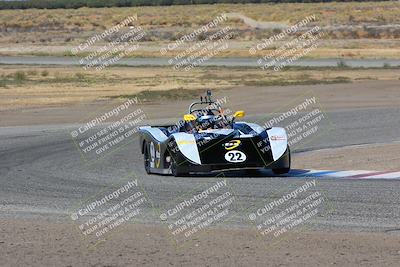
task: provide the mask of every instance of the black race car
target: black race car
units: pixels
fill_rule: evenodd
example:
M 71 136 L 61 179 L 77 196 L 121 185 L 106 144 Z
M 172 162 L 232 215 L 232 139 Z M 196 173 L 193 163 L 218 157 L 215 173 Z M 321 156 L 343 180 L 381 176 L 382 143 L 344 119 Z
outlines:
M 236 120 L 245 116 L 244 111 L 237 111 L 232 116 L 223 110 L 219 101 L 211 101 L 211 94 L 209 90 L 206 96 L 199 101 L 191 104 L 188 112 L 181 121 L 173 125 L 155 126 L 144 126 L 139 128 L 140 136 L 140 145 L 141 151 L 144 156 L 144 166 L 147 173 L 170 174 L 177 176 L 186 176 L 192 173 L 221 171 L 225 170 L 244 169 L 251 173 L 263 168 L 270 169 L 277 174 L 289 173 L 291 160 L 285 128 L 274 127 L 270 128 L 264 128 L 254 123 L 250 123 Z

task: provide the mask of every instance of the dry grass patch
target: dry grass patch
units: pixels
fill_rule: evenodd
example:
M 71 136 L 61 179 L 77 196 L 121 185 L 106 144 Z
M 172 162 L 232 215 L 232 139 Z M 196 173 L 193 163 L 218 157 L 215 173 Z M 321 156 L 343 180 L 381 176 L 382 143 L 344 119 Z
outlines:
M 176 99 L 184 99 L 198 90 L 211 89 L 227 89 L 240 86 L 253 86 L 257 87 L 333 83 L 344 83 L 362 80 L 399 80 L 397 68 L 367 69 L 328 68 L 314 69 L 291 68 L 280 72 L 266 71 L 256 68 L 225 68 L 211 67 L 197 68 L 190 72 L 180 72 L 168 67 L 112 67 L 99 72 L 85 72 L 79 67 L 12 66 L 0 65 L 0 109 L 8 109 L 33 106 L 60 105 L 86 103 L 103 99 L 120 97 L 125 98 L 140 94 L 150 100 L 159 98 Z

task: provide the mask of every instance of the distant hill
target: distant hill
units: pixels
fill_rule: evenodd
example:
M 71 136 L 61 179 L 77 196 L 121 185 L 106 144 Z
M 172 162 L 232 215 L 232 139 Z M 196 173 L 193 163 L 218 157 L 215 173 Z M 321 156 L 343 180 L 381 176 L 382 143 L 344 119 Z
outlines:
M 13 1 L 5 0 L 0 0 L 0 9 L 27 9 L 32 8 L 45 9 L 68 8 L 93 7 L 122 7 L 145 6 L 159 6 L 180 5 L 203 4 L 232 3 L 242 4 L 247 3 L 293 3 L 297 2 L 301 3 L 324 2 L 380 2 L 371 0 L 367 1 L 360 0 L 356 1 L 340 0 L 333 1 L 329 0 L 322 0 L 318 1 L 312 0 L 24 0 Z

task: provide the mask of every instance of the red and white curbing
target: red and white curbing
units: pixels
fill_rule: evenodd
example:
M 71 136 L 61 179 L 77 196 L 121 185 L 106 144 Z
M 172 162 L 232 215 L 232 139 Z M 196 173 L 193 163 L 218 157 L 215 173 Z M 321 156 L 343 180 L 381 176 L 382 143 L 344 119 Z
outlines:
M 377 171 L 355 170 L 340 171 L 328 170 L 292 170 L 289 174 L 289 176 L 296 177 L 309 177 L 318 178 L 316 177 L 323 178 L 331 178 L 352 179 L 400 179 L 400 171 Z

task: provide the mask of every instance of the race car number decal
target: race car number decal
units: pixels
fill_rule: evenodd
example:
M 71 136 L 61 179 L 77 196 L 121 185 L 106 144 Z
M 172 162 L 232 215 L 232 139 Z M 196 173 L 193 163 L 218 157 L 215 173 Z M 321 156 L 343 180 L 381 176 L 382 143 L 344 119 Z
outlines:
M 237 163 L 238 162 L 243 162 L 245 161 L 247 157 L 246 156 L 243 152 L 236 150 L 230 150 L 232 151 L 228 151 L 225 155 L 225 159 L 229 162 Z

